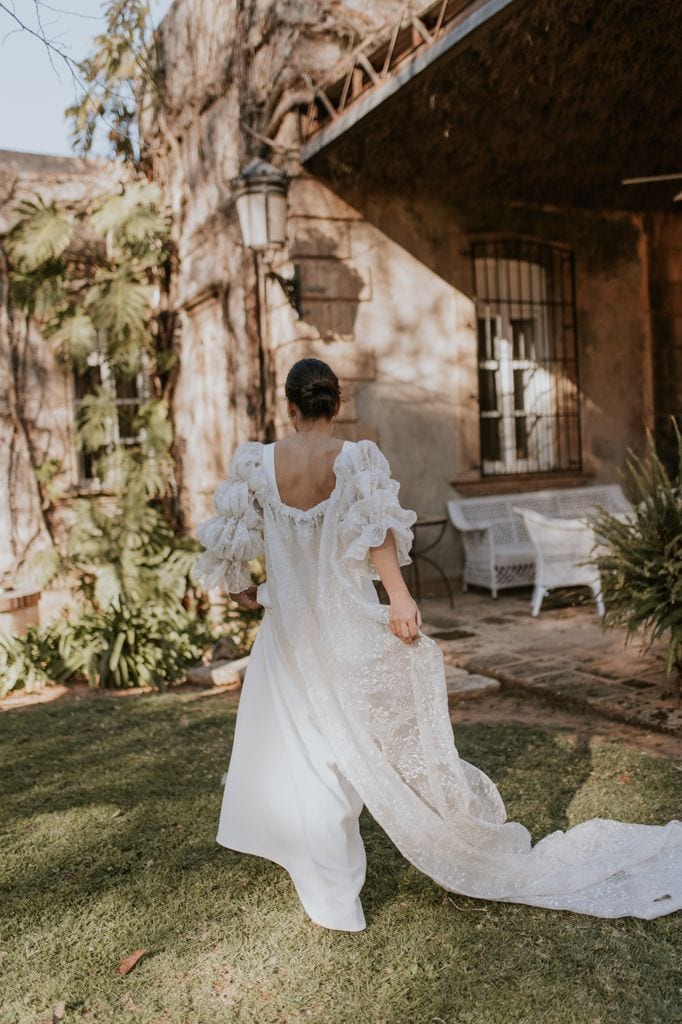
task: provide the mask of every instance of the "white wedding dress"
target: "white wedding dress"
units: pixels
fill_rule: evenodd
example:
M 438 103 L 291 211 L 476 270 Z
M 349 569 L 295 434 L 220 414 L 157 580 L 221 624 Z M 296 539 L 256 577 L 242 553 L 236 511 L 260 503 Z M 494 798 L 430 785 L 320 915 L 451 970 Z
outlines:
M 401 565 L 408 564 L 415 512 L 401 508 L 389 464 L 373 441 L 345 442 L 334 463 L 336 486 L 328 498 L 306 511 L 282 503 L 274 474 L 274 445 L 247 441 L 234 454 L 229 478 L 215 490 L 216 515 L 196 528 L 205 549 L 192 574 L 206 586 L 238 593 L 252 584 L 247 561 L 264 554 L 268 580 L 258 587 L 257 600 L 266 608 L 245 675 L 216 840 L 226 847 L 270 859 L 288 870 L 308 917 L 328 928 L 356 931 L 366 926 L 359 894 L 365 879 L 366 860 L 357 820 L 364 804 L 408 861 L 448 890 L 472 897 L 568 910 L 605 918 L 628 916 L 650 919 L 682 909 L 682 820 L 656 826 L 596 818 L 553 832 L 534 845 L 524 825 L 508 820 L 499 791 L 487 774 L 458 756 L 449 715 L 442 654 L 435 641 L 423 634 L 408 647 L 387 629 L 388 607 L 381 604 L 372 580 L 379 578 L 368 553 L 392 528 Z

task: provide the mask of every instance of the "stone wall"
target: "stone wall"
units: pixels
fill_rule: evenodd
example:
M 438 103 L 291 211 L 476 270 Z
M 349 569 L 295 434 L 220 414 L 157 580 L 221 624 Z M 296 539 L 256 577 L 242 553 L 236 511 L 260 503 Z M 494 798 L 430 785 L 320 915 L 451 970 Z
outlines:
M 122 170 L 104 162 L 84 162 L 77 159 L 0 151 L 0 382 L 0 575 L 0 585 L 10 586 L 17 570 L 30 553 L 50 547 L 51 540 L 34 471 L 50 460 L 55 460 L 61 467 L 54 481 L 56 486 L 66 491 L 78 484 L 72 378 L 55 359 L 52 349 L 36 329 L 30 329 L 12 306 L 3 240 L 15 221 L 17 203 L 40 194 L 45 201 L 80 203 L 99 191 L 116 188 Z
M 653 418 L 653 401 L 651 375 L 651 335 L 648 314 L 646 245 L 640 217 L 628 216 L 637 230 L 636 245 L 632 250 L 623 252 L 620 259 L 602 269 L 576 260 L 576 293 L 581 381 L 581 421 L 584 470 L 598 482 L 621 482 L 618 470 L 624 467 L 627 452 L 630 448 L 641 454 L 645 448 L 645 433 Z
M 650 215 L 647 220 L 649 243 L 649 291 L 653 354 L 653 385 L 655 409 L 654 429 L 658 449 L 669 470 L 676 471 L 677 447 L 670 417 L 676 417 L 678 424 L 682 429 L 682 215 L 671 210 L 671 213 Z
M 170 201 L 178 263 L 172 299 L 180 314 L 181 366 L 173 404 L 183 513 L 190 528 L 210 511 L 215 481 L 227 475 L 235 445 L 250 437 L 263 437 L 268 429 L 261 406 L 263 344 L 277 348 L 282 293 L 255 268 L 251 255 L 243 251 L 229 184 L 250 157 L 260 154 L 267 133 L 276 133 L 278 161 L 296 174 L 297 116 L 290 98 L 306 94 L 306 74 L 318 78 L 332 71 L 345 49 L 394 20 L 404 5 L 398 0 L 382 0 L 374 4 L 272 0 L 239 4 L 214 0 L 177 0 L 158 29 L 165 70 L 163 118 L 168 130 L 160 132 L 158 112 L 149 110 L 146 130 L 149 141 L 155 144 L 155 172 Z M 351 331 L 354 279 L 350 271 L 333 305 L 317 302 L 317 324 L 295 339 L 286 330 L 281 342 L 318 339 Z M 356 364 L 347 368 L 348 380 L 362 380 L 366 371 Z M 266 387 L 274 394 L 280 380 L 265 380 Z M 300 244 L 317 253 L 314 237 Z M 281 403 L 275 417 L 280 431 L 283 427 Z M 348 424 L 349 404 L 343 410 Z
M 401 483 L 401 500 L 422 515 L 442 513 L 454 483 L 462 489 L 515 489 L 515 481 L 480 480 L 475 319 L 469 249 L 472 236 L 490 229 L 570 246 L 575 253 L 579 356 L 582 391 L 583 472 L 564 482 L 616 481 L 628 446 L 642 451 L 646 426 L 653 422 L 652 357 L 645 233 L 638 215 L 561 210 L 523 210 L 488 197 L 484 212 L 454 208 L 445 182 L 441 196 L 420 194 L 417 182 L 402 195 L 363 191 L 362 165 L 352 168 L 353 190 L 314 178 L 297 164 L 299 143 L 296 107 L 307 74 L 315 81 L 325 78 L 357 37 L 392 23 L 401 4 L 303 4 L 264 2 L 241 5 L 178 0 L 160 28 L 167 68 L 167 117 L 174 142 L 157 159 L 158 174 L 173 203 L 179 263 L 175 296 L 182 313 L 182 365 L 173 414 L 184 457 L 182 501 L 188 527 L 208 513 L 215 482 L 226 475 L 235 445 L 249 437 L 265 436 L 260 408 L 259 347 L 262 343 L 273 379 L 266 382 L 275 397 L 274 437 L 288 432 L 282 384 L 288 368 L 299 356 L 311 354 L 329 361 L 341 379 L 345 398 L 336 432 L 348 438 L 373 437 L 381 445 Z M 289 243 L 274 269 L 288 277 L 297 266 L 302 284 L 302 316 L 299 320 L 276 281 L 257 276 L 252 259 L 243 252 L 228 182 L 253 155 L 264 155 L 291 173 Z M 461 549 L 451 528 L 437 553 L 451 576 L 459 572 Z M 549 474 L 523 486 L 552 486 Z M 240 32 L 248 45 L 237 53 Z

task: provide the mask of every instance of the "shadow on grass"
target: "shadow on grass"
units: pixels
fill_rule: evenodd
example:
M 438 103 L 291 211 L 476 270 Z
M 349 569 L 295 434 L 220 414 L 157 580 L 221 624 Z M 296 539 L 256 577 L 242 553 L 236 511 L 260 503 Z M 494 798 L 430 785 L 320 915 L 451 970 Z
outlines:
M 622 1020 L 642 997 L 650 1020 L 654 1007 L 673 1006 L 674 988 L 667 981 L 673 959 L 673 920 L 600 922 L 577 915 L 453 896 L 408 863 L 365 808 L 360 823 L 368 858 L 367 880 L 361 896 L 369 929 L 357 935 L 319 929 L 308 920 L 285 870 L 267 860 L 224 849 L 214 841 L 222 793 L 220 779 L 228 763 L 236 710 L 235 700 L 213 698 L 186 703 L 171 694 L 150 699 L 63 701 L 4 716 L 0 752 L 3 789 L 0 800 L 3 857 L 0 861 L 0 928 L 11 937 L 3 963 L 7 1020 L 41 1020 L 52 1001 L 68 995 L 70 1006 L 87 1006 L 88 1022 L 109 1020 L 206 1024 L 225 1018 L 222 997 L 239 999 L 233 1020 L 300 1020 L 297 1008 L 310 1007 L 313 1021 L 351 1022 L 361 1016 L 371 1024 L 455 1019 L 453 1007 L 462 1007 L 461 1021 L 503 1020 L 512 993 L 515 1019 L 590 1020 L 595 996 L 603 1013 L 611 1012 L 614 977 L 620 994 L 633 993 Z M 529 725 L 458 725 L 455 738 L 461 756 L 483 768 L 499 786 L 509 814 L 538 836 L 570 822 L 572 802 L 608 811 L 621 761 L 614 755 L 591 752 L 589 745 Z M 653 813 L 674 807 L 679 777 L 671 764 L 631 752 L 622 756 L 642 767 L 642 787 Z M 152 952 L 124 983 L 115 973 L 119 959 L 141 945 Z M 619 786 L 621 801 L 634 798 L 628 787 Z M 569 995 L 579 1009 L 563 1011 Z M 598 785 L 584 785 L 594 768 Z
M 215 834 L 222 795 L 221 777 L 228 765 L 236 712 L 235 701 L 198 700 L 183 706 L 173 694 L 148 700 L 89 701 L 37 706 L 6 719 L 1 749 L 4 790 L 2 800 L 4 832 L 30 844 L 38 853 L 28 857 L 22 877 L 13 879 L 9 900 L 16 905 L 39 892 L 49 892 L 51 900 L 67 902 L 84 895 L 100 895 L 109 888 L 124 887 L 151 861 L 169 886 L 174 874 L 232 865 L 246 856 L 217 846 Z M 594 769 L 589 742 L 583 737 L 576 744 L 536 727 L 518 724 L 458 725 L 455 739 L 460 755 L 489 774 L 501 791 L 510 819 L 523 822 L 535 842 L 553 830 L 570 828 L 568 809 Z M 369 915 L 395 899 L 405 885 L 431 888 L 436 899 L 443 893 L 432 881 L 410 866 L 365 808 L 360 823 L 369 862 L 362 899 Z M 247 857 L 250 875 L 268 874 L 273 867 L 257 857 Z
M 52 900 L 66 901 L 128 884 L 151 860 L 167 886 L 177 874 L 234 864 L 243 857 L 216 845 L 215 834 L 222 795 L 220 779 L 227 766 L 237 709 L 235 702 L 208 697 L 181 704 L 173 693 L 147 699 L 64 701 L 32 708 L 30 712 L 6 717 L 0 749 L 0 768 L 4 782 L 1 802 L 5 836 L 29 850 L 22 878 L 12 880 L 12 900 L 49 890 Z M 460 756 L 479 767 L 496 782 L 506 804 L 508 817 L 526 825 L 534 843 L 554 830 L 570 827 L 569 809 L 593 771 L 592 749 L 586 736 L 575 741 L 535 726 L 510 723 L 457 726 L 457 745 Z M 363 898 L 370 914 L 396 898 L 404 885 L 430 886 L 434 894 L 442 893 L 429 879 L 414 883 L 415 869 L 405 860 L 366 811 L 360 821 L 368 854 L 368 876 Z M 249 858 L 251 875 L 271 870 L 258 858 Z

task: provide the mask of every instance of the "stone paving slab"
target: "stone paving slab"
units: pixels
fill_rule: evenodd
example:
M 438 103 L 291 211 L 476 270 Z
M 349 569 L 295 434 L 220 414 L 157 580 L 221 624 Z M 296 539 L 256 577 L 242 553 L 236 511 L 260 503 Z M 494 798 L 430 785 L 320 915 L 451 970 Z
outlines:
M 445 668 L 445 678 L 449 704 L 458 703 L 462 701 L 493 693 L 499 691 L 501 687 L 499 680 L 482 675 L 468 672 L 467 670 L 455 667 L 446 663 Z
M 248 656 L 237 659 L 219 659 L 209 663 L 194 666 L 187 671 L 187 678 L 189 682 L 207 685 L 232 685 L 236 688 L 241 686 L 249 660 Z
M 665 673 L 665 645 L 658 645 L 644 655 L 636 640 L 626 646 L 624 629 L 604 629 L 594 607 L 579 591 L 557 592 L 544 602 L 540 616 L 534 619 L 529 613 L 530 591 L 525 589 L 503 593 L 495 601 L 483 590 L 456 595 L 453 610 L 444 599 L 425 598 L 421 603 L 423 630 L 439 643 L 447 666 L 498 681 L 506 689 L 521 690 L 555 704 L 586 709 L 613 720 L 622 721 L 651 730 L 682 736 L 682 706 L 676 697 L 674 680 Z

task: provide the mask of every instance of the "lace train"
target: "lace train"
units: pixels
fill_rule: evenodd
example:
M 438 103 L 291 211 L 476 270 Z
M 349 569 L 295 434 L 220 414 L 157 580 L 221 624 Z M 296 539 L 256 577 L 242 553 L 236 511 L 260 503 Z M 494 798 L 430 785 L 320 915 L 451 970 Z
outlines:
M 593 818 L 564 831 L 556 830 L 533 845 L 527 827 L 508 819 L 502 798 L 492 779 L 458 754 L 449 715 L 442 653 L 434 641 L 423 634 L 413 646 L 406 646 L 386 628 L 388 609 L 380 603 L 371 579 L 378 579 L 368 549 L 382 542 L 388 529 L 394 530 L 401 565 L 408 563 L 415 512 L 401 508 L 388 462 L 373 442 L 346 443 L 335 464 L 337 486 L 325 502 L 303 513 L 281 503 L 263 465 L 263 447 L 252 443 L 235 456 L 235 486 L 220 485 L 220 523 L 199 528 L 209 547 L 206 559 L 208 580 L 222 578 L 234 589 L 245 579 L 247 556 L 263 547 L 267 566 L 268 629 L 276 641 L 276 656 L 271 659 L 271 684 L 277 686 L 280 720 L 304 761 L 307 757 L 304 721 L 324 738 L 328 764 L 346 781 L 410 862 L 448 890 L 479 898 L 515 902 L 609 918 L 631 916 L 648 919 L 682 909 L 682 820 L 654 826 Z M 305 832 L 309 814 L 304 775 L 298 790 L 298 822 L 287 820 L 287 842 L 311 847 Z M 343 909 L 338 876 L 333 888 L 341 922 L 356 904 L 357 873 Z M 239 748 L 244 770 L 260 755 L 256 730 Z M 274 860 L 283 835 L 274 828 L 268 847 Z M 311 792 L 316 770 L 309 758 Z M 273 771 L 288 772 L 286 761 Z

